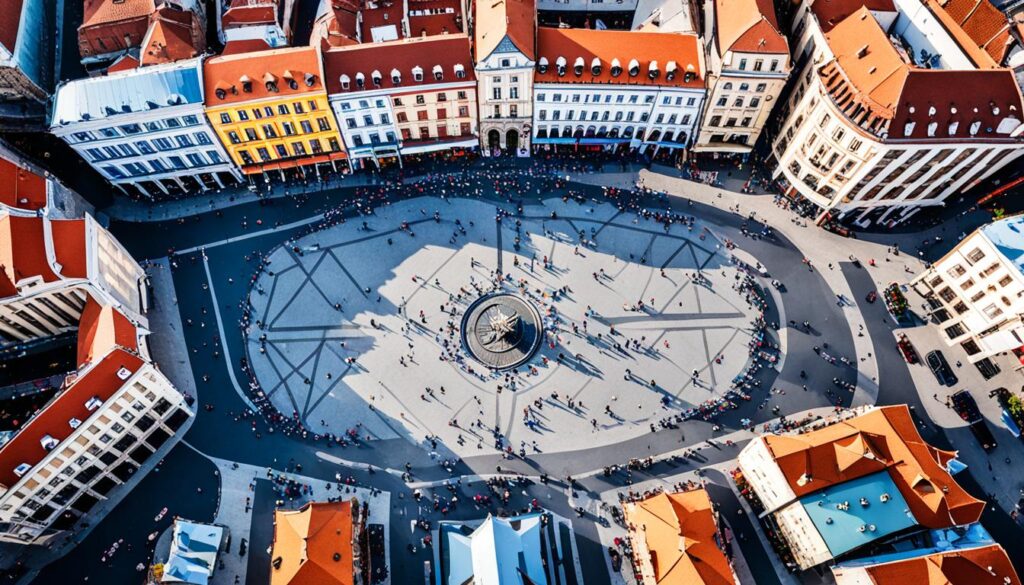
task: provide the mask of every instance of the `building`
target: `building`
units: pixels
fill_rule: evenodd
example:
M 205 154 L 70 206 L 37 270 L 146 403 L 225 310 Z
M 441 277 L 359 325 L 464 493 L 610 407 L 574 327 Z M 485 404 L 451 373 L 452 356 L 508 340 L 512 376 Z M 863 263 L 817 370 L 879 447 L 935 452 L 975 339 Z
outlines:
M 642 585 L 735 585 L 738 581 L 726 552 L 729 546 L 724 531 L 718 527 L 718 515 L 705 489 L 698 489 L 685 492 L 660 493 L 636 502 L 628 502 L 623 505 L 633 556 L 634 572 Z
M 681 154 L 694 141 L 705 96 L 704 59 L 699 37 L 689 34 L 542 28 L 538 30 L 538 55 L 534 81 L 534 113 L 532 141 L 535 149 L 607 150 L 616 151 L 634 150 L 668 158 Z
M 44 0 L 8 0 L 2 4 L 5 16 L 0 24 L 0 102 L 26 100 L 42 102 L 47 99 L 52 89 L 52 41 L 47 30 L 47 23 L 53 20 L 52 7 Z
M 147 585 L 175 584 L 190 585 L 208 585 L 217 569 L 217 558 L 222 549 L 226 549 L 228 538 L 228 531 L 222 526 L 191 522 L 177 517 L 174 523 L 165 561 L 152 567 Z
M 193 57 L 206 49 L 206 24 L 205 3 L 198 0 L 134 0 L 128 3 L 121 0 L 85 0 L 83 21 L 78 30 L 78 44 L 83 66 L 92 74 L 103 74 L 108 67 L 126 55 L 141 62 L 143 58 L 138 52 L 154 51 L 159 54 L 169 47 L 169 53 L 182 58 Z M 179 43 L 187 43 L 191 51 L 181 51 Z M 148 41 L 158 41 L 155 45 Z
M 347 46 L 360 43 L 360 5 L 353 0 L 321 0 L 314 21 L 310 37 L 310 46 L 320 46 L 323 54 L 333 47 Z
M 490 516 L 479 522 L 464 523 L 440 521 L 435 540 L 435 585 L 462 585 L 466 583 L 477 585 L 503 585 L 507 583 L 528 583 L 536 585 L 563 585 L 568 582 L 583 583 L 582 579 L 575 567 L 575 539 L 569 522 L 546 512 L 533 512 L 528 514 L 503 518 Z M 576 574 L 575 581 L 568 581 L 566 575 Z
M 4 158 L 4 152 L 0 148 L 0 210 L 16 216 L 33 217 L 44 215 L 56 219 L 69 219 L 91 213 L 94 209 L 82 197 L 48 176 L 37 173 L 30 168 Z
M 0 541 L 41 545 L 69 532 L 85 529 L 80 520 L 94 525 L 171 448 L 192 413 L 184 397 L 151 362 L 148 349 L 144 273 L 118 243 L 90 217 L 72 220 L 17 216 L 3 211 L 0 215 L 0 248 L 4 269 L 0 282 L 0 328 L 7 343 L 20 343 L 31 352 L 31 342 L 77 329 L 76 369 L 39 409 L 29 403 L 8 401 L 4 408 L 26 408 L 15 417 L 22 422 L 0 436 Z
M 905 220 L 924 207 L 941 206 L 948 197 L 968 190 L 1018 158 L 1024 150 L 1021 93 L 1011 70 L 1002 68 L 943 9 L 939 0 L 866 0 L 862 3 L 805 0 L 798 6 L 790 39 L 801 72 L 782 111 L 782 124 L 773 145 L 774 172 L 786 195 L 797 201 L 822 224 L 838 221 L 864 226 L 873 222 L 889 224 Z
M 316 502 L 307 503 L 301 509 L 292 511 L 276 510 L 274 521 L 274 536 L 271 553 L 270 585 L 351 585 L 364 582 L 358 578 L 362 570 L 362 549 L 360 545 L 362 521 L 358 501 L 354 498 L 347 501 L 330 503 Z
M 478 81 L 480 151 L 486 155 L 497 154 L 502 151 L 513 154 L 530 152 L 530 144 L 533 98 L 533 74 L 536 52 L 537 16 L 534 0 L 508 0 L 504 2 L 479 2 L 475 4 L 473 45 L 475 69 Z
M 52 112 L 51 131 L 67 143 L 105 178 L 128 194 L 146 197 L 219 188 L 239 181 L 242 175 L 229 159 L 204 113 L 204 91 L 201 59 L 193 59 L 114 73 L 101 77 L 82 79 L 64 83 L 58 88 Z
M 371 161 L 378 166 L 405 156 L 436 152 L 460 153 L 478 147 L 476 79 L 473 72 L 469 41 L 465 34 L 451 34 L 404 39 L 396 41 L 348 46 L 332 49 L 323 54 L 331 105 L 337 117 L 345 143 L 355 166 L 362 166 Z
M 246 52 L 280 48 L 290 46 L 293 32 L 295 0 L 228 0 L 224 2 L 226 8 L 221 16 L 219 27 L 221 39 L 227 46 L 224 53 Z
M 1021 581 L 1006 552 L 1001 546 L 990 541 L 985 543 L 951 547 L 907 551 L 847 562 L 831 567 L 837 585 L 902 585 L 908 583 L 927 585 L 1020 585 Z
M 1024 351 L 1024 262 L 1024 216 L 1016 216 L 996 221 L 978 229 L 962 240 L 949 252 L 911 282 L 911 286 L 930 303 L 932 319 L 941 330 L 944 341 L 949 345 L 960 344 L 972 363 L 979 363 L 1003 352 L 1013 352 L 1020 356 Z
M 971 496 L 952 477 L 947 467 L 957 454 L 935 448 L 923 441 L 906 405 L 874 408 L 856 416 L 799 433 L 778 435 L 768 434 L 755 439 L 742 450 L 737 460 L 741 475 L 764 509 L 762 516 L 786 543 L 794 565 L 804 570 L 835 559 L 849 558 L 880 541 L 926 529 L 944 529 L 977 523 L 986 503 Z
M 2 269 L 0 273 L 0 345 L 12 345 L 50 337 L 77 329 L 90 297 L 107 306 L 113 306 L 136 322 L 142 322 L 147 308 L 145 274 L 124 248 L 90 216 L 65 220 L 14 213 L 0 210 L 0 250 L 3 254 Z
M 337 170 L 339 162 L 344 164 L 346 155 L 328 99 L 319 52 L 311 46 L 226 55 L 211 58 L 203 65 L 207 116 L 233 162 L 248 176 L 278 170 L 283 178 L 287 169 L 298 169 L 304 176 L 306 167 L 319 173 L 321 167 Z
M 791 69 L 788 41 L 780 31 L 772 0 L 712 0 L 707 2 L 706 23 L 708 86 L 709 94 L 698 139 L 694 147 L 694 152 L 735 153 L 747 155 L 757 141 L 786 82 Z

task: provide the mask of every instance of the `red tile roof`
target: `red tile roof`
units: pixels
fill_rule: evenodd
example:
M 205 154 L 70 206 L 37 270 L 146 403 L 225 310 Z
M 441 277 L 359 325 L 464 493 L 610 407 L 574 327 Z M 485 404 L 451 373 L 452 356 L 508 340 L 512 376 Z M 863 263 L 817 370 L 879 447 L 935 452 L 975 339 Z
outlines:
M 20 26 L 21 14 L 24 2 L 23 0 L 0 0 L 0 14 L 6 15 L 0 19 L 0 43 L 11 52 L 14 51 Z
M 789 51 L 786 37 L 780 33 L 773 2 L 769 0 L 715 0 L 714 12 L 718 46 L 718 50 L 723 54 L 728 51 L 759 53 L 780 53 L 788 55 Z
M 361 37 L 364 43 L 373 43 L 372 29 L 380 27 L 392 26 L 398 39 L 405 38 L 402 20 L 404 15 L 402 3 L 394 3 L 388 2 L 377 5 L 373 7 L 365 6 L 360 10 L 361 24 Z
M 231 28 L 261 24 L 273 24 L 277 22 L 276 10 L 276 6 L 272 5 L 235 5 L 233 2 L 233 6 L 224 12 L 221 19 L 223 28 Z
M 84 423 L 92 413 L 86 408 L 86 402 L 95 397 L 105 402 L 121 388 L 124 382 L 118 375 L 119 370 L 126 369 L 130 376 L 145 364 L 141 358 L 120 349 L 115 349 L 92 367 L 78 375 L 65 390 L 60 393 L 21 428 L 16 435 L 0 448 L 0 484 L 11 488 L 19 479 L 13 470 L 23 463 L 35 466 L 48 454 L 39 441 L 48 435 L 59 441 L 66 439 L 74 430 L 70 424 L 72 418 Z
M 809 7 L 818 20 L 821 30 L 827 34 L 834 26 L 863 7 L 875 12 L 897 12 L 893 0 L 815 0 Z
M 864 567 L 874 585 L 1020 585 L 1022 584 L 1005 550 L 998 544 L 966 549 L 959 549 Z M 840 576 L 845 572 L 844 567 L 837 567 L 833 569 L 840 584 L 844 583 Z M 851 572 L 859 571 L 859 567 L 850 567 Z
M 152 17 L 147 35 L 141 48 L 140 57 L 142 66 L 152 65 L 172 62 L 197 56 L 201 47 L 194 47 L 192 33 L 192 20 L 195 16 L 190 13 L 161 8 Z
M 816 491 L 886 469 L 906 501 L 917 522 L 924 527 L 935 529 L 978 522 L 986 502 L 974 498 L 957 483 L 946 469 L 948 462 L 955 457 L 955 453 L 936 449 L 923 441 L 906 405 L 879 407 L 867 413 L 820 429 L 797 435 L 765 435 L 764 441 L 792 490 L 798 498 Z
M 380 87 L 385 89 L 427 87 L 438 83 L 467 82 L 475 81 L 468 37 L 464 33 L 398 40 L 384 43 L 361 44 L 332 49 L 324 53 L 324 65 L 329 94 L 360 92 L 355 80 L 360 73 L 365 77 L 366 89 L 374 89 L 372 73 L 378 70 L 382 78 Z M 423 70 L 423 81 L 414 81 L 413 70 L 417 65 Z M 434 67 L 440 65 L 443 77 L 441 82 L 436 82 L 433 73 Z M 400 74 L 400 83 L 396 85 L 392 80 L 391 71 L 397 68 Z M 349 90 L 343 89 L 340 79 L 342 75 L 347 75 L 350 81 Z M 460 64 L 467 77 L 460 79 L 456 78 L 455 71 Z
M 290 95 L 301 95 L 324 91 L 324 86 L 321 77 L 319 53 L 314 47 L 296 47 L 249 53 L 224 55 L 207 60 L 204 65 L 204 80 L 206 101 L 208 107 L 265 99 L 283 99 Z M 243 80 L 249 80 L 251 87 L 250 93 L 243 90 Z M 217 89 L 227 92 L 223 100 L 217 96 Z M 277 91 L 268 88 L 272 82 L 276 85 Z M 295 82 L 294 90 L 290 85 L 289 77 Z
M 10 161 L 0 158 L 0 204 L 15 208 L 32 211 L 36 211 L 45 207 L 47 203 L 47 182 L 45 178 L 19 166 Z
M 686 88 L 703 88 L 705 83 L 701 57 L 703 51 L 698 36 L 690 34 L 578 29 L 564 29 L 541 27 L 538 31 L 537 65 L 546 60 L 549 66 L 545 73 L 535 72 L 534 83 L 576 83 L 662 86 Z M 566 72 L 564 76 L 558 76 L 556 65 L 560 57 L 566 59 Z M 629 64 L 634 58 L 639 64 L 639 74 L 633 77 L 628 74 Z M 661 75 L 653 79 L 648 74 L 648 66 L 656 61 Z M 596 57 L 601 63 L 600 75 L 594 76 L 591 71 L 591 64 Z M 618 77 L 611 74 L 612 62 L 617 59 L 623 71 Z M 573 70 L 578 58 L 583 58 L 583 74 L 577 77 Z M 667 73 L 669 64 L 674 62 L 678 72 L 670 82 Z M 693 80 L 686 81 L 686 71 L 694 74 Z
M 132 20 L 140 18 L 148 18 L 156 9 L 156 2 L 152 0 L 128 0 L 124 1 L 106 0 L 84 0 L 83 27 L 90 27 L 99 25 Z
M 264 39 L 244 39 L 242 40 L 232 40 L 226 43 L 221 55 L 223 56 L 244 54 L 273 49 Z
M 353 512 L 351 500 L 333 503 L 311 502 L 294 511 L 277 510 L 275 514 L 270 585 L 350 585 L 354 584 L 353 561 Z
M 133 70 L 140 66 L 139 60 L 136 55 L 133 54 L 134 51 L 127 51 L 115 60 L 107 69 L 107 74 Z
M 939 0 L 937 6 L 947 14 L 970 38 L 977 46 L 989 54 L 996 64 L 1003 63 L 1012 45 L 1013 40 L 1010 35 L 1010 23 L 1008 18 L 988 0 Z
M 138 349 L 138 332 L 134 324 L 120 311 L 109 305 L 103 305 L 90 295 L 80 317 L 77 344 L 77 367 L 81 369 L 96 359 L 102 357 L 117 347 L 125 348 L 137 353 Z
M 56 261 L 61 265 L 59 271 L 64 278 L 84 278 L 88 277 L 85 227 L 85 219 L 71 219 L 69 220 L 49 220 L 53 238 L 53 247 Z
M 526 56 L 532 60 L 536 53 L 537 31 L 536 0 L 481 0 L 475 3 L 474 24 L 474 53 L 477 62 L 486 59 L 506 36 Z
M 16 284 L 20 280 L 34 276 L 41 276 L 45 282 L 52 282 L 59 279 L 50 266 L 46 256 L 43 218 L 11 216 L 3 212 L 0 216 L 0 294 L 5 297 L 17 294 Z
M 326 41 L 326 46 L 320 46 L 323 52 L 329 48 L 350 45 L 359 43 L 358 7 L 346 2 L 329 2 L 321 6 L 321 11 L 314 23 L 309 45 L 314 46 L 318 43 Z

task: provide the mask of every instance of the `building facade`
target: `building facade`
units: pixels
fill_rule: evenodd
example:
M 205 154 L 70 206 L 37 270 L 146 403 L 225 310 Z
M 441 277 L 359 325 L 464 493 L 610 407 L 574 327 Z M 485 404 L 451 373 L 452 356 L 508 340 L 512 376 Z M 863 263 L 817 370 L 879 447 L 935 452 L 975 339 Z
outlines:
M 528 154 L 530 149 L 533 97 L 533 74 L 535 62 L 537 22 L 537 12 L 534 0 L 511 0 L 497 3 L 476 3 L 473 22 L 474 30 L 473 46 L 475 69 L 478 81 L 477 93 L 479 102 L 479 132 L 481 152 L 486 156 L 506 152 L 512 154 Z
M 8 20 L 8 24 L 0 28 L 0 101 L 29 100 L 39 102 L 45 101 L 52 90 L 52 76 L 49 71 L 53 50 L 46 36 L 45 26 L 52 16 L 46 13 L 53 9 L 43 0 L 25 0 L 15 4 L 19 9 L 19 14 L 8 14 L 3 17 Z
M 456 152 L 477 148 L 477 98 L 468 38 L 463 33 L 412 38 L 380 43 L 354 45 L 328 50 L 324 55 L 331 105 L 337 115 L 346 146 L 352 157 L 363 165 L 369 160 L 378 166 L 400 156 L 449 151 Z
M 160 26 L 161 20 L 168 20 L 184 25 L 187 32 L 186 42 L 199 54 L 206 48 L 206 21 L 205 3 L 198 0 L 142 0 L 126 3 L 122 0 L 85 0 L 83 21 L 78 30 L 78 44 L 83 66 L 93 75 L 104 73 L 108 67 L 125 55 L 138 52 L 143 45 L 153 26 Z
M 698 36 L 686 34 L 559 29 L 540 27 L 538 31 L 538 57 L 534 80 L 534 113 L 533 142 L 535 149 L 573 149 L 636 150 L 642 153 L 669 158 L 682 154 L 695 138 L 706 93 L 705 86 L 703 53 Z
M 202 66 L 199 58 L 162 65 L 156 65 L 103 76 L 66 82 L 59 87 L 54 102 L 50 131 L 66 142 L 105 178 L 128 194 L 145 197 L 218 188 L 240 181 L 241 173 L 231 161 L 204 114 Z
M 978 229 L 960 242 L 949 252 L 911 282 L 911 286 L 929 302 L 933 319 L 937 324 L 947 345 L 959 344 L 966 352 L 970 361 L 975 363 L 1004 352 L 1013 352 L 1020 355 L 1024 346 L 1024 266 L 1019 262 L 1024 250 L 1024 217 L 1017 216 L 997 221 Z
M 863 226 L 873 222 L 888 224 L 905 220 L 925 206 L 941 206 L 949 196 L 968 190 L 1024 154 L 1021 93 L 1011 70 L 999 67 L 953 23 L 937 21 L 934 6 L 879 0 L 869 6 L 831 4 L 822 0 L 804 0 L 793 28 L 795 52 L 803 67 L 782 112 L 783 122 L 773 145 L 772 161 L 785 193 L 805 206 L 822 223 L 844 221 Z
M 297 169 L 305 175 L 305 169 L 319 173 L 321 168 L 344 169 L 346 156 L 333 112 L 328 101 L 319 51 L 312 47 L 299 47 L 220 56 L 209 59 L 204 66 L 204 79 L 206 94 L 206 114 L 216 133 L 227 150 L 231 160 L 247 175 L 279 171 L 284 178 L 286 169 Z
M 706 4 L 713 13 L 706 16 L 707 61 L 709 94 L 698 138 L 693 151 L 748 154 L 758 139 L 785 84 L 791 69 L 787 38 L 780 32 L 773 3 L 768 0 L 714 0 Z

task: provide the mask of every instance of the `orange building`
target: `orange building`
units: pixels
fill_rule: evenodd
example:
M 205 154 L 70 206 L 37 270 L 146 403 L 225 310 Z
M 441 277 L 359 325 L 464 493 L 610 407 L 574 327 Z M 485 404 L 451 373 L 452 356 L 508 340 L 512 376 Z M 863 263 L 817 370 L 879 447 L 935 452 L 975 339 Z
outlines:
M 706 491 L 701 489 L 684 492 L 659 494 L 634 503 L 624 504 L 624 510 L 632 546 L 635 571 L 642 585 L 732 585 L 737 582 L 731 563 L 725 552 L 724 537 L 717 524 L 717 515 Z
M 859 562 L 834 566 L 832 572 L 838 585 L 1022 585 L 1020 580 L 1005 550 L 998 543 L 972 548 L 958 548 L 907 558 L 903 555 L 890 561 L 881 556 L 872 562 Z
M 319 51 L 312 47 L 299 47 L 219 56 L 208 60 L 204 66 L 206 114 L 233 161 L 245 174 L 252 174 L 322 164 L 333 165 L 346 159 L 336 121 L 328 101 Z
M 309 502 L 297 511 L 279 510 L 275 512 L 270 585 L 352 585 L 355 581 L 355 572 L 361 565 L 358 555 L 358 547 L 354 546 L 356 540 L 355 515 L 358 510 L 358 503 L 354 498 L 350 501 L 338 502 Z

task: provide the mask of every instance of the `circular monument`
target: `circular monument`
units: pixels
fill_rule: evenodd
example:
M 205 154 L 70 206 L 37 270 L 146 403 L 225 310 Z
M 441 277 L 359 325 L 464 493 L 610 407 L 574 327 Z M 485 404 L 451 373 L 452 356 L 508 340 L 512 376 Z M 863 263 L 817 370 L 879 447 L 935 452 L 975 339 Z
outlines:
M 500 370 L 515 368 L 529 360 L 539 348 L 542 341 L 542 320 L 539 311 L 526 299 L 510 293 L 492 293 L 480 297 L 470 304 L 462 319 L 461 334 L 463 345 L 472 357 L 489 368 Z

